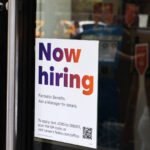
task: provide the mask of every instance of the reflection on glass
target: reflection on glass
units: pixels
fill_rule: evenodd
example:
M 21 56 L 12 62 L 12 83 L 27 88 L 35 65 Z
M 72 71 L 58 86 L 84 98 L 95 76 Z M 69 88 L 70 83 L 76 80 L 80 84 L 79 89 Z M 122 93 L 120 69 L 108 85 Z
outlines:
M 148 44 L 148 53 L 149 51 L 150 36 L 149 19 L 150 2 L 136 1 L 131 0 L 130 3 L 122 0 L 79 0 L 37 0 L 36 25 L 36 32 L 35 34 L 36 38 L 76 39 L 79 40 L 99 40 L 99 95 L 98 99 L 99 103 L 98 108 L 99 109 L 98 116 L 98 149 L 111 150 L 150 150 L 150 98 L 150 82 L 149 53 L 147 55 L 148 59 L 147 64 L 147 68 L 142 78 L 139 74 L 136 68 L 136 60 L 142 56 L 135 53 L 137 44 Z M 54 146 L 61 143 L 49 144 L 45 142 L 35 142 L 35 149 L 40 150 L 55 149 Z M 79 149 L 73 145 L 70 146 L 62 144 L 67 149 Z M 92 57 L 91 59 L 88 61 L 92 61 Z

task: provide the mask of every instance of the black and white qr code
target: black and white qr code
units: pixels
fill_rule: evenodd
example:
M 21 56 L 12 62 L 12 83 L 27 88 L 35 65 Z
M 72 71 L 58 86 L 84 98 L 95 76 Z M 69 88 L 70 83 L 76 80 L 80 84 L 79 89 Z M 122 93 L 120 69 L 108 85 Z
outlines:
M 92 128 L 83 127 L 83 138 L 86 139 L 92 139 Z

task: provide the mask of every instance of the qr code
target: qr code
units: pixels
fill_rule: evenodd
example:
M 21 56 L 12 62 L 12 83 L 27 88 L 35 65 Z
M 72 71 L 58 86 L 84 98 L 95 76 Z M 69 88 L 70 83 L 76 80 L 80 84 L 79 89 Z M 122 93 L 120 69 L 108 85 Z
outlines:
M 83 138 L 86 139 L 92 139 L 92 128 L 83 127 Z

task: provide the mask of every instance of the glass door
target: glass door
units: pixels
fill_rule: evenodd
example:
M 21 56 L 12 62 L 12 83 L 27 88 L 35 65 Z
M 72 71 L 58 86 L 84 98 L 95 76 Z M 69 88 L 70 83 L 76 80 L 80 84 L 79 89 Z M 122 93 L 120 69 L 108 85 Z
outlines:
M 149 88 L 148 77 L 149 71 L 148 67 L 149 49 L 149 38 L 145 37 L 150 37 L 149 30 L 149 11 L 150 3 L 141 1 L 136 2 L 132 1 L 92 0 L 87 0 L 83 1 L 77 0 L 63 0 L 59 1 L 47 0 L 37 0 L 36 11 L 36 44 L 35 53 L 38 53 L 35 59 L 36 63 L 35 67 L 35 99 L 34 146 L 34 150 L 63 149 L 85 149 L 90 148 L 115 150 L 124 149 L 141 149 L 150 145 L 145 141 L 149 139 L 144 128 L 149 132 L 149 98 L 148 93 Z M 93 102 L 90 107 L 87 99 L 76 95 L 69 96 L 71 100 L 75 96 L 79 101 L 86 100 L 85 106 L 81 111 L 77 110 L 76 116 L 71 116 L 73 107 L 80 107 L 80 103 L 70 101 L 72 108 L 63 114 L 63 109 L 59 112 L 59 106 L 61 100 L 64 102 L 67 98 L 67 92 L 66 88 L 62 93 L 54 88 L 55 80 L 51 80 L 54 76 L 55 64 L 52 59 L 56 60 L 54 57 L 56 51 L 56 56 L 61 62 L 61 55 L 65 54 L 59 48 L 59 44 L 64 43 L 64 52 L 67 47 L 66 42 L 70 48 L 75 40 L 76 42 L 76 47 L 82 47 L 82 41 L 89 47 L 92 52 L 89 57 L 89 62 L 84 61 L 85 67 L 78 66 L 78 70 L 81 67 L 86 73 L 86 65 L 88 69 L 95 68 L 99 73 L 95 83 L 93 83 L 98 85 L 98 89 L 94 88 L 97 92 L 96 97 L 93 97 Z M 66 73 L 76 72 L 73 68 L 70 72 L 69 69 L 74 66 L 70 64 L 68 68 L 64 68 L 64 78 Z M 90 115 L 95 119 L 96 127 L 90 127 L 91 123 L 95 123 L 90 119 Z M 140 65 L 143 58 L 143 72 L 140 73 Z M 98 66 L 93 62 L 97 59 L 93 54 L 98 55 Z M 70 122 L 74 124 L 74 129 L 69 129 Z M 50 66 L 50 75 L 48 75 L 46 66 Z M 60 66 L 67 66 L 63 60 Z M 98 41 L 98 50 L 99 54 L 97 53 L 96 42 Z M 49 92 L 46 91 L 46 85 L 49 85 Z M 90 41 L 96 43 L 90 47 Z M 48 50 L 52 55 L 48 57 Z M 39 83 L 41 86 L 36 85 L 39 78 Z M 86 112 L 86 115 L 82 118 L 81 116 Z M 70 94 L 76 89 L 71 89 Z M 80 120 L 84 120 L 84 126 Z M 91 52 L 86 50 L 87 55 Z M 142 50 L 145 57 L 142 57 Z M 147 10 L 143 9 L 146 5 Z M 77 129 L 80 128 L 81 134 Z M 56 46 L 58 49 L 53 50 Z M 77 114 L 78 120 L 75 119 Z M 54 86 L 52 90 L 50 86 Z M 95 142 L 95 146 L 91 145 Z M 38 66 L 40 66 L 38 73 Z M 88 109 L 89 113 L 85 110 Z M 69 116 L 71 117 L 66 121 Z M 90 83 L 86 85 L 88 87 Z M 95 117 L 93 114 L 95 111 Z M 57 95 L 55 100 L 55 95 Z M 146 119 L 146 114 L 148 118 Z
M 143 150 L 150 149 L 149 141 L 150 123 L 149 108 L 150 104 L 149 95 L 149 43 L 150 39 L 149 14 L 150 2 L 140 0 L 136 1 L 132 0 L 68 0 L 44 0 L 26 1 L 22 0 L 19 11 L 19 71 L 18 94 L 18 150 L 23 149 L 33 150 L 78 149 L 127 150 Z

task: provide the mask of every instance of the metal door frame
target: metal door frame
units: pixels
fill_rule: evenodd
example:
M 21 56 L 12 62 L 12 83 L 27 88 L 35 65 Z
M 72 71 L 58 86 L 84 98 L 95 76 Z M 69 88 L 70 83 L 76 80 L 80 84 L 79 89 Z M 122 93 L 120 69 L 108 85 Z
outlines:
M 34 36 L 35 24 L 36 0 L 10 0 L 8 6 L 8 39 L 7 72 L 7 110 L 6 133 L 6 150 L 32 150 L 33 136 L 34 110 L 34 44 L 35 38 Z

